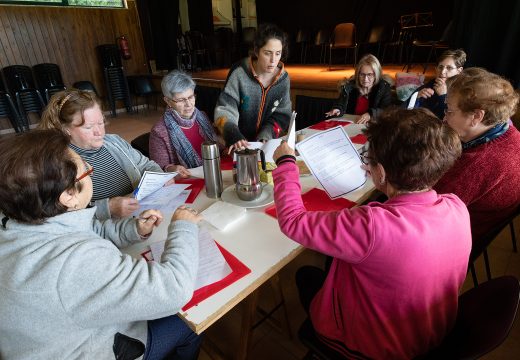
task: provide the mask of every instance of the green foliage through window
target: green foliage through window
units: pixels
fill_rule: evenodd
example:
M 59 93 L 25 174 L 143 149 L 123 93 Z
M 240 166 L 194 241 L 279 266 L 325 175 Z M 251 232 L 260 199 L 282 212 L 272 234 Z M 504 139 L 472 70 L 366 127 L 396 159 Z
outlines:
M 44 5 L 63 6 L 86 7 L 96 7 L 119 8 L 124 8 L 125 4 L 124 0 L 0 0 L 0 4 L 10 4 L 33 5 Z

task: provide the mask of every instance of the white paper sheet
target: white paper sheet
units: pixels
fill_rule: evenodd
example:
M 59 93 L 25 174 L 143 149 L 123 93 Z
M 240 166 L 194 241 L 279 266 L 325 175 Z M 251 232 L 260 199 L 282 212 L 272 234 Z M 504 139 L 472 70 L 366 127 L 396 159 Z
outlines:
M 231 269 L 216 244 L 208 230 L 200 227 L 199 234 L 199 263 L 195 285 L 195 290 L 220 280 L 224 278 L 231 273 Z M 160 261 L 162 254 L 164 251 L 165 241 L 150 244 L 150 248 L 155 261 Z
M 174 178 L 178 174 L 175 172 L 170 173 L 168 172 L 157 172 L 145 171 L 140 181 L 138 186 L 134 192 L 134 195 L 137 200 L 141 200 L 165 185 L 169 181 Z
M 139 209 L 134 212 L 132 216 L 139 216 L 139 214 L 145 210 L 152 209 L 160 210 L 163 214 L 168 213 L 173 213 L 178 206 L 185 203 L 191 191 L 185 189 L 192 184 L 173 184 L 166 186 L 160 188 L 139 201 Z
M 299 153 L 314 176 L 320 183 L 331 198 L 336 198 L 346 194 L 362 186 L 366 181 L 366 173 L 361 167 L 362 163 L 360 159 L 359 155 L 344 129 L 340 126 L 317 133 L 303 140 L 296 145 Z
M 204 220 L 220 230 L 225 230 L 227 227 L 243 218 L 246 214 L 246 208 L 235 205 L 221 201 L 217 201 L 200 213 L 204 218 Z
M 265 143 L 259 142 L 249 142 L 249 144 L 246 148 L 253 149 L 260 149 L 264 151 L 265 157 L 265 161 L 268 162 L 273 162 L 274 164 L 273 156 L 274 152 L 276 149 L 280 144 L 283 139 L 281 138 L 277 138 L 279 139 L 273 139 L 269 140 Z
M 288 130 L 287 139 L 287 144 L 293 149 L 295 149 L 296 139 L 296 130 L 295 132 L 296 117 L 297 113 L 293 110 L 291 117 Z
M 413 93 L 408 104 L 407 109 L 413 109 L 415 105 L 418 95 L 418 91 L 417 91 Z

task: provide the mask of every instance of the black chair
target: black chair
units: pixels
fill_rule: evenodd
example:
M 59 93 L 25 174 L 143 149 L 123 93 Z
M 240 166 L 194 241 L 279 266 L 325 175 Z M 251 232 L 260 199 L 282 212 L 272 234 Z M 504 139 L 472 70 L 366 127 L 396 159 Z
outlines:
M 7 117 L 11 124 L 14 130 L 18 133 L 29 130 L 28 125 L 21 119 L 19 114 L 10 95 L 4 91 L 0 91 L 0 118 Z
M 40 92 L 36 89 L 34 80 L 31 69 L 30 67 L 23 65 L 11 65 L 13 66 L 4 67 L 2 70 L 9 92 L 13 94 L 15 99 L 19 115 L 27 129 L 29 128 L 29 124 L 28 113 L 37 113 L 40 117 L 45 105 Z
M 414 57 L 415 49 L 425 47 L 430 49 L 426 60 L 423 64 L 423 72 L 424 74 L 430 61 L 433 54 L 435 59 L 437 58 L 437 50 L 441 49 L 445 50 L 449 48 L 449 43 L 451 42 L 452 34 L 453 23 L 451 20 L 445 29 L 440 39 L 434 40 L 421 40 L 417 39 L 412 42 L 412 49 L 410 58 L 408 62 L 407 73 L 411 67 L 412 63 Z
M 483 254 L 487 278 L 488 280 L 492 279 L 487 250 L 487 248 L 496 237 L 509 225 L 512 241 L 513 251 L 517 252 L 516 236 L 514 226 L 514 220 L 520 213 L 520 205 L 511 215 L 505 218 L 497 224 L 485 234 L 477 238 L 473 238 L 472 248 L 469 263 L 469 269 L 472 275 L 473 281 L 475 286 L 478 286 L 478 280 L 475 269 L 474 263 L 479 256 Z
M 438 348 L 433 350 L 421 359 L 477 359 L 497 348 L 507 337 L 515 320 L 520 297 L 520 285 L 517 278 L 510 276 L 502 276 L 486 282 L 475 288 L 470 289 L 459 297 L 459 306 L 455 326 Z
M 306 62 L 307 51 L 308 45 L 310 41 L 310 35 L 308 31 L 304 29 L 300 29 L 297 34 L 295 40 L 296 44 L 299 44 L 301 52 L 300 53 L 300 64 L 305 64 Z
M 138 99 L 140 97 L 146 98 L 147 110 L 149 107 L 149 98 L 153 96 L 155 103 L 155 110 L 157 110 L 158 97 L 161 93 L 160 91 L 156 90 L 149 75 L 138 75 L 136 76 L 128 76 L 127 78 L 130 91 L 133 96 L 134 100 L 134 105 L 137 113 L 139 108 Z
M 210 122 L 213 122 L 214 110 L 219 96 L 221 92 L 221 88 L 215 87 L 202 86 L 196 85 L 195 92 L 197 96 L 196 103 L 196 107 L 200 110 L 205 112 L 209 118 Z
M 211 69 L 212 65 L 211 57 L 209 51 L 204 35 L 198 31 L 187 31 L 185 35 L 191 56 L 192 66 L 192 71 L 196 71 L 208 68 Z
M 33 70 L 38 87 L 39 91 L 43 94 L 46 101 L 48 103 L 52 95 L 58 92 L 66 89 L 64 84 L 59 66 L 57 64 L 49 63 L 41 63 L 33 66 Z
M 317 33 L 314 39 L 312 46 L 315 47 L 319 48 L 320 52 L 319 59 L 319 64 L 326 63 L 327 54 L 327 50 L 330 44 L 331 31 L 328 29 L 320 29 Z
M 74 83 L 73 84 L 73 88 L 74 88 L 81 90 L 90 91 L 94 92 L 99 98 L 99 94 L 93 83 L 89 81 L 78 81 Z
M 112 114 L 114 117 L 117 115 L 116 110 L 116 100 L 121 100 L 124 102 L 127 112 L 130 113 L 132 112 L 132 103 L 129 89 L 126 76 L 122 67 L 109 67 L 104 69 L 105 82 L 107 90 L 107 100 L 110 105 Z
M 296 95 L 295 103 L 295 110 L 297 114 L 296 123 L 296 130 L 300 130 L 319 122 L 325 119 L 325 113 L 333 108 L 332 106 L 336 99 L 312 97 L 301 95 Z
M 140 135 L 131 141 L 131 144 L 133 148 L 141 152 L 144 156 L 149 157 L 149 142 L 150 132 Z
M 377 47 L 377 50 L 371 53 L 375 53 L 376 57 L 379 59 L 381 51 L 381 48 L 385 34 L 385 26 L 380 25 L 378 26 L 374 26 L 371 30 L 367 39 L 364 43 L 360 44 L 360 48 L 365 46 L 365 53 L 369 53 L 371 47 Z
M 454 327 L 439 346 L 428 353 L 417 358 L 417 360 L 450 359 L 476 359 L 490 352 L 500 345 L 507 337 L 516 317 L 520 296 L 520 282 L 513 276 L 504 276 L 489 281 L 462 294 L 459 298 L 458 312 Z M 310 350 L 304 359 L 312 359 L 314 355 L 323 360 L 342 360 L 346 358 L 323 343 L 318 338 L 309 319 L 306 319 L 300 328 L 298 334 L 299 340 Z

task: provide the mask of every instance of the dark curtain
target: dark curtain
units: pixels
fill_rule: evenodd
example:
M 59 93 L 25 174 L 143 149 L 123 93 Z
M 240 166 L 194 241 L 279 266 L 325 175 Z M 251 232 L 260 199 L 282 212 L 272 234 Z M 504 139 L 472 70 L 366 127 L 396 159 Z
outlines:
M 177 42 L 176 42 L 178 30 L 179 4 L 179 0 L 137 0 L 141 27 L 145 44 L 145 48 L 149 59 L 155 59 L 157 69 L 166 70 L 177 69 Z
M 468 56 L 466 66 L 479 66 L 510 79 L 515 87 L 520 87 L 520 68 L 519 64 L 520 54 L 520 0 L 503 0 L 499 1 L 485 0 L 459 0 L 455 3 L 454 18 L 454 45 L 464 49 Z
M 213 33 L 213 23 L 212 4 L 212 0 L 187 0 L 189 14 L 190 30 L 198 31 L 207 37 L 211 36 Z
M 306 30 L 315 35 L 319 29 L 333 29 L 337 24 L 345 22 L 354 22 L 357 32 L 356 37 L 358 44 L 366 41 L 372 27 L 383 25 L 390 29 L 399 22 L 400 15 L 418 12 L 433 12 L 433 19 L 434 27 L 426 35 L 431 39 L 439 39 L 452 16 L 453 4 L 452 0 L 438 0 L 434 1 L 424 0 L 402 0 L 398 1 L 370 0 L 301 0 L 296 3 L 291 1 L 269 0 L 258 0 L 256 3 L 258 23 L 268 22 L 276 24 L 288 33 L 291 41 L 290 45 L 293 49 L 295 36 L 300 28 Z

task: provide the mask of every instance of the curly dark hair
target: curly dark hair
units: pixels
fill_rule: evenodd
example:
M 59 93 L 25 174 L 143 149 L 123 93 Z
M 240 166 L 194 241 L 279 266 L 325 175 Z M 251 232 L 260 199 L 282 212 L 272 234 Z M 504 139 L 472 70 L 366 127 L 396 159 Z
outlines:
M 54 129 L 52 130 L 36 130 L 0 140 L 0 210 L 8 217 L 24 223 L 39 224 L 43 223 L 45 219 L 66 212 L 67 208 L 59 202 L 59 198 L 63 191 L 74 188 L 78 190 L 75 180 L 77 175 L 77 166 L 72 157 L 68 147 L 69 139 L 62 131 Z
M 457 133 L 446 124 L 442 122 L 429 110 L 422 108 L 408 110 L 400 108 L 390 108 L 379 115 L 375 121 L 370 121 L 365 131 L 369 144 L 369 158 L 373 164 L 380 163 L 385 169 L 388 182 L 398 190 L 405 191 L 417 191 L 431 188 L 454 163 L 461 153 L 461 143 Z
M 279 40 L 282 44 L 282 51 L 281 60 L 284 61 L 288 56 L 288 46 L 287 37 L 286 33 L 282 31 L 279 27 L 273 24 L 265 23 L 259 26 L 255 34 L 253 45 L 254 49 L 253 54 L 253 58 L 257 58 L 255 54 L 270 40 L 275 39 Z

